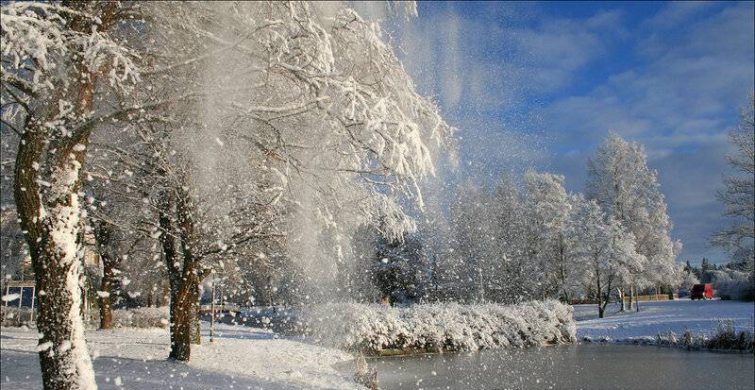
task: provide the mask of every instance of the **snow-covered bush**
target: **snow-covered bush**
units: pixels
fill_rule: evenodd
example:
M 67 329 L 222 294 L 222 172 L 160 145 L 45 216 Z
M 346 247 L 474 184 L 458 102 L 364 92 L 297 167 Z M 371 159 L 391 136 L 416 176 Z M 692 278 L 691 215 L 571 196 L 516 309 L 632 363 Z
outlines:
M 711 337 L 705 341 L 705 347 L 709 349 L 735 350 L 748 351 L 752 351 L 755 346 L 752 329 L 738 330 L 736 329 L 733 321 L 729 320 L 720 322 L 716 333 Z
M 733 270 L 717 270 L 715 271 L 710 271 L 711 275 L 711 279 L 718 296 L 722 299 L 747 300 L 753 300 L 753 287 L 752 282 L 748 274 L 744 272 Z
M 140 307 L 138 308 L 113 310 L 113 323 L 115 327 L 154 328 L 167 328 L 169 321 L 168 307 Z
M 314 307 L 305 311 L 302 317 L 307 333 L 323 344 L 351 351 L 359 351 L 370 354 L 378 354 L 385 350 L 397 350 L 404 352 L 470 351 L 506 347 L 523 347 L 573 342 L 576 338 L 576 330 L 571 307 L 552 300 L 541 302 L 532 302 L 506 306 L 491 304 L 472 305 L 450 304 L 437 304 L 419 305 L 403 308 L 372 304 L 328 304 Z
M 2 326 L 22 326 L 26 325 L 31 322 L 34 314 L 33 314 L 31 309 L 27 307 L 22 307 L 20 308 L 12 306 L 0 306 L 0 318 Z
M 755 351 L 755 339 L 752 329 L 736 329 L 732 320 L 721 320 L 715 333 L 709 336 L 702 333 L 696 334 L 686 329 L 680 338 L 673 332 L 662 333 L 657 335 L 654 341 L 655 345 L 678 347 L 689 349 L 733 350 L 751 352 Z

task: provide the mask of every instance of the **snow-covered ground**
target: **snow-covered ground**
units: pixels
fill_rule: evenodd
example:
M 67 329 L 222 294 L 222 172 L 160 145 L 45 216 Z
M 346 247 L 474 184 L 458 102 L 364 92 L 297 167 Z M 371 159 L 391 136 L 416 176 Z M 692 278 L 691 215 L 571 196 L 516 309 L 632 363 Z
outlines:
M 358 387 L 349 376 L 335 369 L 335 364 L 350 360 L 352 356 L 342 351 L 306 343 L 293 338 L 278 338 L 270 331 L 242 326 L 217 325 L 218 333 L 214 343 L 209 342 L 207 324 L 203 322 L 203 344 L 193 349 L 191 362 L 187 364 L 167 361 L 169 342 L 167 330 L 126 328 L 106 331 L 88 331 L 86 336 L 94 361 L 98 385 L 103 389 L 204 389 L 223 388 L 246 389 L 284 389 L 307 388 L 349 389 Z M 607 318 L 598 319 L 595 305 L 574 305 L 574 316 L 577 321 L 577 338 L 614 341 L 653 340 L 657 334 L 672 331 L 679 335 L 686 329 L 699 333 L 712 334 L 717 328 L 720 320 L 732 320 L 738 330 L 753 329 L 754 303 L 727 301 L 680 301 L 641 302 L 641 312 L 618 313 L 617 307 L 609 306 Z M 36 348 L 37 333 L 33 328 L 1 328 L 0 347 L 0 363 L 2 367 L 0 382 L 2 389 L 41 389 L 41 383 Z
M 652 340 L 659 334 L 666 334 L 670 331 L 679 336 L 687 329 L 696 334 L 710 335 L 716 331 L 721 320 L 732 320 L 736 330 L 753 330 L 755 311 L 755 305 L 751 302 L 723 301 L 719 300 L 705 301 L 677 300 L 673 301 L 640 302 L 640 312 L 630 311 L 620 313 L 617 306 L 612 304 L 607 307 L 607 316 L 602 319 L 597 318 L 597 305 L 574 305 L 574 315 L 577 322 L 577 338 L 581 340 L 588 339 L 596 341 L 601 340 L 619 342 L 627 342 L 637 340 Z
M 340 351 L 307 344 L 291 339 L 276 338 L 272 332 L 251 327 L 219 325 L 215 342 L 210 344 L 207 329 L 203 329 L 203 345 L 193 347 L 191 363 L 186 364 L 167 361 L 169 342 L 167 330 L 125 328 L 106 331 L 88 331 L 86 336 L 93 359 L 97 382 L 100 389 L 230 389 L 289 389 L 310 388 L 351 389 L 359 387 L 350 378 L 336 370 L 332 365 L 352 359 L 350 355 Z M 37 332 L 33 329 L 4 327 L 1 331 L 0 358 L 2 369 L 0 386 L 4 390 L 42 388 L 36 349 Z

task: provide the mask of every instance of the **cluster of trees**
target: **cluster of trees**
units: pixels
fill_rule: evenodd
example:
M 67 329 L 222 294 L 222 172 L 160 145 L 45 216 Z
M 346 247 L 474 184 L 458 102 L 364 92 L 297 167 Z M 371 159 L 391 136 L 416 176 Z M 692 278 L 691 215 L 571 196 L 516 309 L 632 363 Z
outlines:
M 530 299 L 557 298 L 567 301 L 586 299 L 598 301 L 601 317 L 610 296 L 655 287 L 672 287 L 680 284 L 681 270 L 675 260 L 681 244 L 672 241 L 669 234 L 671 226 L 663 196 L 659 188 L 656 172 L 648 168 L 644 148 L 637 143 L 628 142 L 615 134 L 610 134 L 587 164 L 589 177 L 586 194 L 570 194 L 564 187 L 564 176 L 528 171 L 519 185 L 505 175 L 493 189 L 483 188 L 471 183 L 461 187 L 451 211 L 453 235 L 452 249 L 441 284 L 455 290 L 452 295 L 460 299 L 478 301 L 515 302 Z
M 7 193 L 3 194 L 4 213 L 15 213 L 29 253 L 38 291 L 39 356 L 46 389 L 96 388 L 81 312 L 81 286 L 85 284 L 82 245 L 92 236 L 101 258 L 102 275 L 97 287 L 103 327 L 107 327 L 112 291 L 127 291 L 132 299 L 146 292 L 150 300 L 167 299 L 170 306 L 171 359 L 189 360 L 192 342 L 197 342 L 197 304 L 204 278 L 220 274 L 236 287 L 233 293 L 259 299 L 277 290 L 272 285 L 289 286 L 285 294 L 307 300 L 350 256 L 349 236 L 361 225 L 376 225 L 388 240 L 400 240 L 414 225 L 399 206 L 408 199 L 422 204 L 418 181 L 434 172 L 433 156 L 451 146 L 452 129 L 442 120 L 434 103 L 418 94 L 410 78 L 381 34 L 379 24 L 364 19 L 351 9 L 305 3 L 246 3 L 78 2 L 2 3 L 2 77 L 3 189 L 13 192 L 14 206 L 6 205 Z M 267 286 L 266 294 L 244 288 L 248 284 Z M 297 281 L 272 280 L 279 276 Z

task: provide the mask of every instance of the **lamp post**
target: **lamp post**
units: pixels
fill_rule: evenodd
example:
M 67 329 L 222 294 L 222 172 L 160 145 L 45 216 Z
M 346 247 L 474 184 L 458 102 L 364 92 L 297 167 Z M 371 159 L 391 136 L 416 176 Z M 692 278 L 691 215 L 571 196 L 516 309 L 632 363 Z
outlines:
M 213 343 L 214 341 L 214 333 L 215 311 L 215 301 L 216 297 L 215 284 L 215 278 L 213 277 L 211 284 L 212 291 L 211 296 L 211 308 L 210 331 L 210 342 Z
M 215 328 L 216 307 L 215 303 L 216 299 L 216 284 L 219 280 L 223 280 L 220 274 L 214 270 L 212 271 L 211 288 L 212 289 L 211 296 L 211 310 L 210 315 L 211 313 L 210 324 L 210 343 L 214 342 Z

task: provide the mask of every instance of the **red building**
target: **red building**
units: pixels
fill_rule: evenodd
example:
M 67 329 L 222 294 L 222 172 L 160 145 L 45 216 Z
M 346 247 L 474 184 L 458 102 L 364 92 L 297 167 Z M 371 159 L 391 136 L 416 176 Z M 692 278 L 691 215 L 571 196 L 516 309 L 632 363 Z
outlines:
M 692 300 L 699 299 L 713 299 L 713 287 L 711 283 L 707 283 L 705 284 L 698 284 L 694 285 L 691 291 L 690 297 Z

